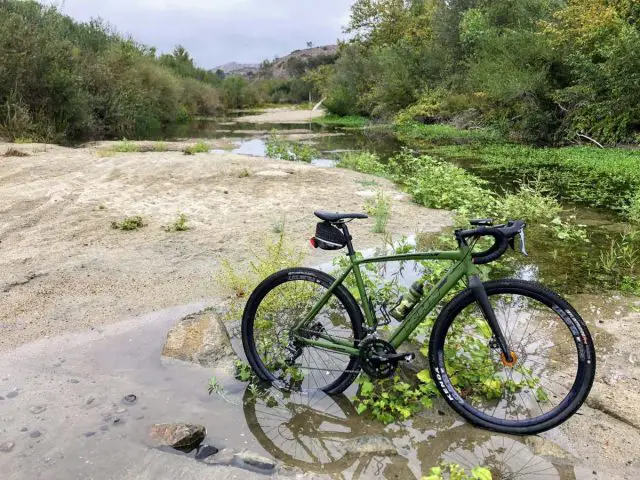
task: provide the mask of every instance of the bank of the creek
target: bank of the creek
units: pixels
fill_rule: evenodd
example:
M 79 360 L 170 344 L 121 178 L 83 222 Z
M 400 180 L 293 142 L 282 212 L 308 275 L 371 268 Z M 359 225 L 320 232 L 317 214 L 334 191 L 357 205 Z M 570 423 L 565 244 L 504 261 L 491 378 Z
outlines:
M 227 372 L 160 358 L 168 330 L 181 319 L 210 306 L 219 307 L 226 302 L 216 276 L 223 259 L 242 266 L 256 254 L 284 221 L 290 242 L 304 249 L 314 227 L 313 209 L 358 210 L 377 188 L 387 191 L 394 199 L 389 229 L 396 236 L 438 231 L 452 223 L 450 213 L 419 207 L 387 180 L 331 167 L 342 151 L 366 149 L 387 157 L 402 146 L 392 135 L 324 128 L 310 123 L 265 124 L 252 122 L 230 119 L 198 122 L 189 135 L 210 142 L 211 152 L 188 157 L 179 151 L 187 141 L 166 144 L 170 152 L 97 154 L 112 145 L 107 141 L 73 149 L 40 145 L 12 145 L 30 156 L 1 158 L 0 165 L 0 353 L 0 449 L 0 470 L 8 479 L 113 478 L 262 478 L 266 477 L 418 479 L 440 462 L 489 466 L 496 479 L 620 479 L 640 477 L 640 332 L 640 299 L 604 290 L 595 273 L 599 252 L 609 244 L 608 233 L 621 230 L 621 221 L 612 213 L 572 207 L 579 223 L 586 223 L 591 243 L 580 246 L 531 237 L 528 258 L 516 257 L 512 269 L 521 276 L 541 280 L 567 296 L 588 322 L 595 338 L 599 364 L 593 392 L 579 413 L 562 426 L 539 437 L 517 438 L 482 431 L 464 424 L 442 401 L 406 423 L 385 427 L 357 414 L 351 402 L 353 387 L 344 397 L 280 398 L 270 409 L 246 400 L 245 387 Z M 275 470 L 260 470 L 236 463 L 212 465 L 150 447 L 146 433 L 153 423 L 187 422 L 207 426 L 207 442 L 224 451 L 249 452 L 276 460 Z M 263 159 L 266 138 L 274 128 L 288 139 L 314 144 L 323 157 L 311 165 Z M 371 221 L 354 225 L 353 234 L 360 249 L 379 246 L 383 236 L 371 233 Z M 142 215 L 148 225 L 136 233 L 113 230 L 110 224 L 126 215 Z M 162 227 L 174 221 L 179 211 L 187 214 L 191 231 L 167 233 Z M 332 256 L 314 250 L 304 259 L 307 265 L 324 265 Z M 215 373 L 225 394 L 208 396 L 206 384 Z M 134 406 L 121 403 L 127 393 L 138 396 Z

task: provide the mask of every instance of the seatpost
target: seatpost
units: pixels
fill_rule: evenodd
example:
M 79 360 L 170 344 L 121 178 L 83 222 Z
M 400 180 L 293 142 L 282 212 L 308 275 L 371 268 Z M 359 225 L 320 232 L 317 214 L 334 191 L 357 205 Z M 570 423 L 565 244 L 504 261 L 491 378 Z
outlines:
M 350 234 L 346 223 L 342 223 L 341 226 L 343 233 L 345 237 L 349 256 L 352 257 L 355 255 L 355 252 L 352 245 L 352 238 Z

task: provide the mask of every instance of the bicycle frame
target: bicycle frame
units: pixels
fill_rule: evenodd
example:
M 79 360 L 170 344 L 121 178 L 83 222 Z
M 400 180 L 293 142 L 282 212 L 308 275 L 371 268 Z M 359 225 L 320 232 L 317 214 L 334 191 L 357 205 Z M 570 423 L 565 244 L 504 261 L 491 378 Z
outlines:
M 353 249 L 349 248 L 350 265 L 330 287 L 314 307 L 309 314 L 294 326 L 293 331 L 297 331 L 312 321 L 328 301 L 335 289 L 342 285 L 348 276 L 353 273 L 360 296 L 366 324 L 370 329 L 377 325 L 375 314 L 372 310 L 360 269 L 361 265 L 375 263 L 433 260 L 451 261 L 455 262 L 447 273 L 414 307 L 390 336 L 389 343 L 396 349 L 403 343 L 445 296 L 452 289 L 463 279 L 480 274 L 477 266 L 473 264 L 471 248 L 465 245 L 458 250 L 448 251 L 438 251 L 384 256 L 361 259 L 357 259 Z M 317 333 L 318 340 L 305 338 L 301 335 L 296 337 L 301 343 L 345 354 L 357 356 L 360 350 L 351 342 L 335 338 L 323 333 Z

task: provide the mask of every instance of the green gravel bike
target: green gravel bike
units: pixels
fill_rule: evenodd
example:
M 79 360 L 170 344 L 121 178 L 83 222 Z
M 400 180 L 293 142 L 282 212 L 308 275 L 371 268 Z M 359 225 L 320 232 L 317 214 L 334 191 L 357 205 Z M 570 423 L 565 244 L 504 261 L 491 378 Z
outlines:
M 594 344 L 585 322 L 571 305 L 557 294 L 536 283 L 513 279 L 481 282 L 478 266 L 499 259 L 519 236 L 521 249 L 526 256 L 523 221 L 512 221 L 496 226 L 491 219 L 472 220 L 470 229 L 454 231 L 458 249 L 361 258 L 356 256 L 347 223 L 367 215 L 318 211 L 314 214 L 321 220 L 311 241 L 312 246 L 328 250 L 347 249 L 348 266 L 337 279 L 322 271 L 302 267 L 282 270 L 266 278 L 249 297 L 242 319 L 242 342 L 248 361 L 258 378 L 283 391 L 343 393 L 363 371 L 373 380 L 393 376 L 400 362 L 413 362 L 414 353 L 398 352 L 401 346 L 450 291 L 460 286 L 465 287 L 439 311 L 430 335 L 428 355 L 431 377 L 443 397 L 456 412 L 475 425 L 502 433 L 533 434 L 553 428 L 566 420 L 578 410 L 588 395 L 594 379 L 596 363 Z M 449 261 L 453 264 L 443 278 L 426 293 L 415 292 L 389 311 L 386 305 L 375 305 L 367 291 L 361 266 L 373 263 L 419 261 L 425 260 Z M 359 304 L 343 283 L 351 274 L 354 278 L 360 300 Z M 391 334 L 379 335 L 378 327 L 394 323 Z M 477 252 L 482 239 L 493 240 L 489 249 Z

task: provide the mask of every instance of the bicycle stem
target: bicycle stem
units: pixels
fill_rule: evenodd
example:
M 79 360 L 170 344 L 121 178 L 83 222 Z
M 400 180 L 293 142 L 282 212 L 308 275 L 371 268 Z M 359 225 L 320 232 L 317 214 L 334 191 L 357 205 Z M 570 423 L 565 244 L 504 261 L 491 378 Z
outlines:
M 473 293 L 480 308 L 493 333 L 495 336 L 499 346 L 507 362 L 512 362 L 513 360 L 509 346 L 497 320 L 495 313 L 490 303 L 483 284 L 478 275 L 471 275 L 469 278 L 469 287 Z

